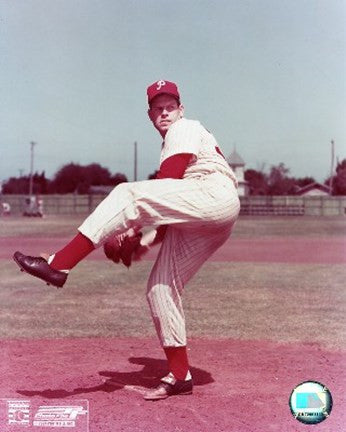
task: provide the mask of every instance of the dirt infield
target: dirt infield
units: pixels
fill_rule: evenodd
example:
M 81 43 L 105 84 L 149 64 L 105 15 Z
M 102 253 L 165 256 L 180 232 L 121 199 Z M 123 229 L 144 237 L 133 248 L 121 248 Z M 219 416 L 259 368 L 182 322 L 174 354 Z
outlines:
M 308 237 L 270 238 L 232 238 L 224 245 L 211 257 L 210 261 L 253 262 L 276 262 L 299 263 L 328 263 L 333 264 L 342 263 L 346 263 L 346 236 L 343 238 L 312 238 Z M 1 239 L 0 252 L 0 259 L 11 259 L 13 251 L 20 250 L 26 253 L 35 255 L 39 252 L 49 252 L 54 251 L 61 247 L 68 242 L 71 238 L 39 238 L 34 241 L 29 237 L 4 237 Z M 101 248 L 91 254 L 87 259 L 106 259 Z M 157 246 L 150 251 L 144 258 L 146 260 L 155 260 L 159 246 Z
M 7 425 L 6 399 L 29 399 L 33 406 L 61 404 L 70 405 L 81 399 L 89 401 L 90 432 L 231 432 L 306 431 L 309 427 L 293 419 L 288 404 L 289 395 L 296 385 L 305 380 L 319 380 L 331 390 L 334 403 L 331 415 L 325 422 L 309 428 L 319 432 L 342 432 L 346 421 L 346 401 L 344 389 L 346 382 L 346 295 L 344 291 L 346 251 L 345 219 L 250 219 L 241 220 L 232 238 L 213 257 L 187 287 L 184 297 L 189 336 L 189 355 L 196 386 L 193 396 L 174 397 L 158 402 L 147 402 L 142 399 L 143 391 L 157 384 L 157 379 L 166 372 L 166 363 L 152 326 L 145 298 L 145 282 L 158 249 L 151 251 L 143 262 L 135 265 L 130 271 L 105 261 L 101 249 L 92 254 L 71 273 L 67 286 L 62 290 L 52 290 L 40 281 L 19 272 L 11 259 L 13 252 L 18 249 L 28 254 L 56 250 L 70 238 L 69 233 L 76 220 L 51 219 L 42 221 L 12 219 L 0 226 L 0 335 L 0 432 L 34 432 L 51 429 L 13 426 Z M 58 432 L 67 428 L 52 428 Z
M 143 392 L 157 382 L 156 377 L 166 372 L 164 359 L 155 339 L 77 339 L 62 339 L 5 341 L 1 342 L 1 350 L 6 353 L 8 361 L 1 364 L 1 397 L 12 398 L 24 397 L 48 406 L 57 400 L 73 405 L 74 399 L 89 399 L 91 432 L 129 431 L 134 432 L 196 432 L 225 431 L 229 432 L 306 431 L 308 427 L 293 419 L 288 406 L 289 395 L 297 384 L 309 378 L 327 383 L 334 399 L 332 415 L 326 421 L 310 429 L 320 432 L 342 432 L 346 420 L 345 407 L 346 402 L 344 388 L 346 382 L 345 353 L 325 350 L 314 344 L 280 344 L 266 341 L 240 340 L 202 340 L 194 339 L 190 341 L 192 372 L 196 383 L 194 396 L 174 397 L 158 402 L 149 402 L 142 399 Z M 112 385 L 104 384 L 107 379 L 112 379 Z

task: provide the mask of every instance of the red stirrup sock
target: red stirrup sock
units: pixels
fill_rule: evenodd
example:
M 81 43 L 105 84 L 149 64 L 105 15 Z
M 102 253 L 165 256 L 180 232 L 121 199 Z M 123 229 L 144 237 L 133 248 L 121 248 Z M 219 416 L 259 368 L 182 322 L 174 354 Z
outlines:
M 189 371 L 189 367 L 187 355 L 187 350 L 185 345 L 181 347 L 165 347 L 164 349 L 168 362 L 169 368 L 172 373 L 177 380 L 185 380 Z
M 84 258 L 95 249 L 95 247 L 90 239 L 89 239 L 79 232 L 66 246 L 55 254 L 53 259 L 50 264 L 51 267 L 57 270 L 70 270 Z

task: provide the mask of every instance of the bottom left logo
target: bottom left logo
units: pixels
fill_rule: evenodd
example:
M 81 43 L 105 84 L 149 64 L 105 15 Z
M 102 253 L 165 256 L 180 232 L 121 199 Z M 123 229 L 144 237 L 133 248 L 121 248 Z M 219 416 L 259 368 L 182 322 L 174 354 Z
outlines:
M 42 427 L 54 428 L 55 432 L 64 431 L 68 428 L 74 432 L 89 432 L 89 409 L 87 400 L 70 400 L 72 401 L 51 400 L 45 405 L 42 401 L 18 399 L 0 399 L 0 430 L 6 432 L 18 432 L 18 426 L 25 426 L 25 431 L 30 432 L 42 431 Z
M 29 426 L 30 422 L 30 400 L 7 400 L 7 415 L 8 425 L 16 425 Z

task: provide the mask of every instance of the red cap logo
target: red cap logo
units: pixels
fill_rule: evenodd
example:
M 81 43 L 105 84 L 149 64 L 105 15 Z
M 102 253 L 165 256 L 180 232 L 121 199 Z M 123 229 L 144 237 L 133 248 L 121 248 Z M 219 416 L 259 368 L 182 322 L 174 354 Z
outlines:
M 150 104 L 153 99 L 157 96 L 161 94 L 168 94 L 174 96 L 180 103 L 180 96 L 177 85 L 175 83 L 168 81 L 163 80 L 159 80 L 151 85 L 147 88 L 148 103 Z

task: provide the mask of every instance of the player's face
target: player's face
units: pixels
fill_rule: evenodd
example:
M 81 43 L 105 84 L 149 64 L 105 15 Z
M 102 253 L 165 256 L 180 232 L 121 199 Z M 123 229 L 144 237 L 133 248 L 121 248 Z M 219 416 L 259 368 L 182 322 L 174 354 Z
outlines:
M 172 96 L 163 94 L 156 97 L 152 102 L 148 112 L 149 117 L 155 127 L 164 138 L 170 126 L 178 120 L 183 117 L 184 107 Z

